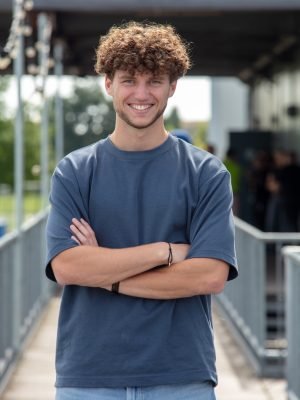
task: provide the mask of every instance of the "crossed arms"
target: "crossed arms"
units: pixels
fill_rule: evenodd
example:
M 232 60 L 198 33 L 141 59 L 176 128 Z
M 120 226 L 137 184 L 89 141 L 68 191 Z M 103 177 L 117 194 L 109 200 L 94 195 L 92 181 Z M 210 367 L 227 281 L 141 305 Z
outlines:
M 171 299 L 189 297 L 196 295 L 213 294 L 221 292 L 228 277 L 229 265 L 223 261 L 210 258 L 200 258 L 186 259 L 190 245 L 182 244 L 172 244 L 173 258 L 173 263 L 170 267 L 166 266 L 154 269 L 156 266 L 168 264 L 169 247 L 166 242 L 159 242 L 127 248 L 119 249 L 105 248 L 98 244 L 93 231 L 89 224 L 83 220 L 78 220 L 74 218 L 70 227 L 73 234 L 73 238 L 80 246 L 63 251 L 52 260 L 52 268 L 57 281 L 60 285 L 74 285 L 94 287 L 100 287 L 110 291 L 113 282 L 120 282 L 119 292 L 126 295 L 152 299 Z

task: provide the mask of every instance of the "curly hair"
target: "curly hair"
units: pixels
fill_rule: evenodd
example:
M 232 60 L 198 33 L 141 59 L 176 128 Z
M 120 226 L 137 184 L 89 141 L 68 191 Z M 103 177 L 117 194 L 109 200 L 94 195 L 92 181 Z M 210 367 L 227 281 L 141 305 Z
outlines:
M 113 26 L 109 31 L 107 35 L 101 37 L 96 52 L 96 58 L 95 71 L 99 74 L 106 74 L 112 79 L 117 69 L 127 71 L 132 74 L 136 72 L 152 72 L 154 75 L 167 73 L 172 81 L 177 79 L 184 75 L 191 66 L 189 55 L 189 46 L 176 32 L 173 26 L 150 23 L 140 23 L 133 21 L 119 26 Z

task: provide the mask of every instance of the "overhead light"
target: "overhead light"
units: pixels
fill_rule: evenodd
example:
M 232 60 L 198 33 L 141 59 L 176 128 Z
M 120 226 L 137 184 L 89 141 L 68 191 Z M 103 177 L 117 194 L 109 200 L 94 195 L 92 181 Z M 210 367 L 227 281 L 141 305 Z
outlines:
M 289 35 L 291 36 L 287 36 L 283 37 L 273 49 L 273 53 L 277 55 L 279 55 L 295 44 L 298 40 L 296 36 Z
M 4 70 L 10 65 L 11 61 L 10 57 L 6 56 L 7 57 L 0 57 L 0 70 Z
M 259 70 L 264 68 L 271 63 L 272 59 L 269 55 L 264 55 L 259 58 L 258 59 L 254 64 L 255 69 Z
M 34 47 L 32 46 L 30 46 L 25 49 L 25 53 L 28 58 L 34 58 L 36 55 L 36 51 Z
M 28 73 L 32 75 L 37 75 L 39 71 L 39 69 L 37 65 L 33 64 L 29 64 L 27 68 Z
M 238 74 L 240 75 L 238 75 L 240 79 L 244 81 L 248 81 L 253 75 L 253 70 L 249 68 L 247 68 L 243 70 Z

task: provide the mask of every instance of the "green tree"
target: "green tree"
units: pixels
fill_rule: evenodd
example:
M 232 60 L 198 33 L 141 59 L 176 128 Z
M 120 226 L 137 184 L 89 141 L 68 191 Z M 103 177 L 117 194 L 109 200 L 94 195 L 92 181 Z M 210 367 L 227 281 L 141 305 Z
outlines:
M 113 131 L 115 123 L 115 113 L 113 107 L 112 102 L 106 99 L 100 88 L 98 79 L 92 78 L 76 78 L 74 81 L 74 87 L 73 92 L 69 97 L 64 99 L 64 112 L 65 118 L 64 122 L 65 136 L 65 146 L 64 150 L 66 154 L 73 150 L 90 144 L 100 139 L 104 138 Z
M 7 112 L 6 101 L 5 96 L 10 82 L 10 78 L 5 76 L 0 78 L 0 184 L 9 184 L 11 187 L 13 183 L 13 137 L 14 133 L 13 128 L 13 121 L 8 117 Z
M 197 125 L 193 135 L 194 143 L 197 146 L 201 148 L 205 148 L 207 143 L 207 135 L 208 125 L 208 121 L 199 121 L 199 122 Z
M 165 119 L 165 126 L 168 131 L 171 131 L 175 129 L 181 128 L 181 121 L 179 116 L 178 109 L 175 107 L 174 107 L 171 112 L 169 116 L 166 118 Z
M 75 149 L 85 146 L 105 137 L 113 131 L 115 122 L 115 114 L 112 103 L 106 99 L 102 92 L 97 80 L 93 78 L 87 79 L 82 79 L 76 78 L 74 81 L 74 89 L 72 94 L 68 97 L 64 99 L 65 154 Z M 25 181 L 39 180 L 40 178 L 38 171 L 40 164 L 40 143 L 41 127 L 39 119 L 42 110 L 37 106 L 29 102 L 25 102 L 23 106 L 24 108 L 24 177 Z M 13 187 L 14 175 L 14 124 L 12 119 L 8 115 L 5 100 L 6 92 L 9 85 L 9 78 L 0 78 L 0 184 L 7 184 Z M 49 171 L 52 172 L 55 164 L 55 159 L 54 150 L 55 146 L 54 97 L 49 102 Z

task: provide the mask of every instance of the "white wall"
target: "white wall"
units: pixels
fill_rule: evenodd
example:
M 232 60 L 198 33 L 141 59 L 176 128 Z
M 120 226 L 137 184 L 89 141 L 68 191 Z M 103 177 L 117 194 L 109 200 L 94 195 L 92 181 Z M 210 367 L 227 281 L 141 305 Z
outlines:
M 228 132 L 232 130 L 245 130 L 249 127 L 248 112 L 248 97 L 249 91 L 248 86 L 244 84 L 239 80 L 235 78 L 211 78 L 211 120 L 208 131 L 208 143 L 214 145 L 217 156 L 223 159 L 229 144 L 229 137 Z

